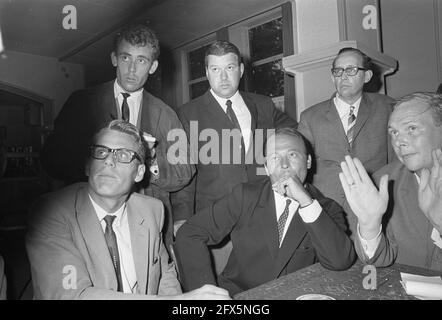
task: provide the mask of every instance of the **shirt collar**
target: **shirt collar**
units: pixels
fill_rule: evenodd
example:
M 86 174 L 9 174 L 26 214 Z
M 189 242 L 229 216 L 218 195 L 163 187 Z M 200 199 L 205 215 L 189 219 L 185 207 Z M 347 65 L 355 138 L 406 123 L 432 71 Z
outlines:
M 118 99 L 120 94 L 126 92 L 118 83 L 117 79 L 115 79 L 114 84 L 114 97 Z M 131 92 L 129 93 L 130 95 L 129 99 L 133 99 L 137 98 L 142 95 L 143 91 L 143 88 L 140 88 L 140 89 L 134 92 Z
M 349 104 L 340 98 L 338 93 L 337 92 L 334 98 L 334 103 L 340 117 L 341 118 L 348 115 L 350 110 L 350 104 Z M 362 95 L 355 103 L 351 104 L 355 107 L 354 112 L 355 116 L 357 116 L 362 97 Z
M 236 91 L 234 95 L 227 99 L 225 98 L 220 97 L 212 90 L 214 89 L 210 89 L 210 91 L 213 96 L 224 110 L 226 110 L 226 102 L 227 100 L 231 100 L 233 105 L 238 104 L 241 98 L 240 93 L 239 95 L 239 90 Z
M 126 211 L 126 202 L 124 202 L 120 208 L 116 211 L 113 213 L 109 213 L 105 210 L 93 200 L 89 193 L 89 197 L 95 210 L 97 216 L 100 222 L 101 223 L 103 219 L 104 219 L 106 215 L 112 215 L 116 216 L 115 225 L 119 226 L 121 225 L 121 221 Z

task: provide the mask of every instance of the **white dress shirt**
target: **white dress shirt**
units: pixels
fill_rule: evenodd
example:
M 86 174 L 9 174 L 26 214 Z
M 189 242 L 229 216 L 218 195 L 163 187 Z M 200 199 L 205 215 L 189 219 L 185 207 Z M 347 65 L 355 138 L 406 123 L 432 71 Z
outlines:
M 123 293 L 136 293 L 137 285 L 137 281 L 135 267 L 132 253 L 130 233 L 126 207 L 126 202 L 114 213 L 108 213 L 95 202 L 89 194 L 89 196 L 102 227 L 103 233 L 105 232 L 106 227 L 106 223 L 104 219 L 105 215 L 115 215 L 116 217 L 113 223 L 113 229 L 116 235 L 119 254 L 121 275 L 123 286 Z
M 137 126 L 138 117 L 143 95 L 143 88 L 142 88 L 135 92 L 127 92 L 131 95 L 127 99 L 128 104 L 130 113 L 129 122 L 134 125 Z M 121 93 L 126 93 L 126 92 L 118 83 L 115 79 L 114 86 L 114 94 L 115 98 L 118 102 L 119 110 L 118 114 L 121 115 L 122 113 L 121 107 L 124 99 Z
M 227 109 L 226 101 L 231 99 L 232 104 L 232 108 L 238 120 L 243 138 L 245 146 L 245 152 L 246 154 L 250 146 L 251 128 L 251 115 L 249 110 L 241 96 L 238 90 L 233 96 L 228 99 L 222 98 L 216 95 L 214 91 L 211 88 L 210 91 L 211 93 L 217 101 L 225 113 Z
M 299 204 L 296 200 L 286 197 L 273 190 L 274 194 L 276 213 L 277 222 L 284 211 L 286 204 L 286 200 L 288 199 L 292 200 L 289 206 L 289 212 L 288 217 L 285 224 L 283 234 L 280 245 L 281 246 L 285 237 L 287 231 L 293 217 L 297 210 L 299 209 L 299 213 L 302 219 L 306 223 L 311 223 L 315 222 L 322 212 L 322 208 L 317 200 L 314 199 L 312 203 L 304 208 L 300 208 L 299 207 Z
M 340 119 L 343 126 L 345 132 L 349 131 L 348 130 L 348 119 L 350 111 L 350 105 L 341 99 L 337 93 L 333 100 Z M 351 106 L 354 106 L 354 112 L 355 117 L 357 117 L 362 97 L 361 97 Z
M 359 224 L 358 222 L 357 229 L 357 233 L 363 249 L 368 258 L 371 259 L 376 251 L 381 239 L 381 237 L 382 225 L 377 235 L 372 239 L 367 240 L 362 237 L 359 230 Z M 430 237 L 433 240 L 434 244 L 440 248 L 442 248 L 442 238 L 440 234 L 437 229 L 433 227 Z M 418 183 L 420 183 L 420 177 L 416 174 L 415 173 L 416 180 L 417 178 Z

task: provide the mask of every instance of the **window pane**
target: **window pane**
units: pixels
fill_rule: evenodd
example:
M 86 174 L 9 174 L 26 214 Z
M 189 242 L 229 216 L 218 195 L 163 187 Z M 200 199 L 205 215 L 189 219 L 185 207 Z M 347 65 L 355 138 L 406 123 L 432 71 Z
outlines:
M 280 59 L 258 66 L 252 67 L 252 84 L 253 92 L 273 97 L 284 95 L 284 74 L 282 70 L 282 60 Z
M 205 76 L 205 65 L 204 58 L 205 52 L 209 45 L 193 50 L 188 53 L 189 69 L 190 80 L 200 78 Z
M 193 99 L 200 96 L 206 92 L 208 90 L 210 86 L 208 81 L 206 79 L 205 81 L 197 82 L 190 85 L 190 95 L 191 99 Z
M 283 31 L 282 17 L 277 19 L 250 29 L 249 28 L 249 33 L 251 56 L 251 62 L 273 56 L 279 54 L 283 53 L 283 42 L 282 29 Z

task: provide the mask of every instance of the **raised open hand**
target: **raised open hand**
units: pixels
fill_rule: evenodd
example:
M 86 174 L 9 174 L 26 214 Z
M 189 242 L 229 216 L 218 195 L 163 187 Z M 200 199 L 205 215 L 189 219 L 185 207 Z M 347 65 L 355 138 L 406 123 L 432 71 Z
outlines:
M 361 235 L 365 238 L 370 238 L 378 232 L 381 224 L 382 217 L 387 208 L 388 202 L 388 174 L 381 177 L 379 191 L 371 180 L 359 159 L 346 156 L 344 162 L 340 162 L 342 171 L 339 176 L 347 201 L 355 215 L 358 217 L 358 222 L 360 226 Z

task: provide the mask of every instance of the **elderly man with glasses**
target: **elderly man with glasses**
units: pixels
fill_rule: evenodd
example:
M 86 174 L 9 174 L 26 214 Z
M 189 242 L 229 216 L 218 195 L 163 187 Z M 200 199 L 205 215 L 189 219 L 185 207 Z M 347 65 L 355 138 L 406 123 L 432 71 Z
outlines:
M 336 91 L 330 99 L 315 105 L 302 112 L 298 129 L 309 141 L 313 150 L 315 172 L 313 176 L 313 183 L 325 196 L 334 200 L 344 208 L 352 235 L 354 237 L 357 220 L 350 208 L 345 200 L 345 195 L 338 178 L 341 163 L 347 155 L 360 159 L 364 166 L 370 174 L 387 164 L 394 158 L 394 153 L 389 142 L 387 130 L 388 120 L 394 100 L 386 95 L 364 92 L 364 85 L 370 82 L 374 72 L 370 68 L 370 58 L 358 49 L 352 48 L 344 48 L 339 51 L 332 64 L 331 77 Z
M 32 273 L 34 297 L 38 299 L 153 299 L 157 298 L 200 299 L 229 299 L 227 291 L 213 286 L 206 286 L 182 295 L 174 264 L 169 262 L 169 257 L 162 240 L 161 232 L 164 221 L 164 208 L 160 200 L 133 192 L 134 185 L 142 180 L 150 158 L 146 143 L 140 131 L 132 124 L 123 120 L 114 120 L 95 135 L 90 150 L 90 155 L 85 172 L 88 177 L 88 182 L 76 183 L 58 191 L 44 196 L 32 207 L 26 243 Z

